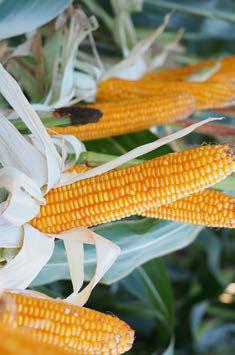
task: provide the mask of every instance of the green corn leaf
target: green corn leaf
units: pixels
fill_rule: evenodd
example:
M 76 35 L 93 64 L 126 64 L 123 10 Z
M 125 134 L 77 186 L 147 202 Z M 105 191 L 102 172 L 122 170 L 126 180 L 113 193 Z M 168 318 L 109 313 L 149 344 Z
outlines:
M 165 255 L 185 247 L 195 240 L 202 228 L 202 227 L 173 222 L 160 222 L 154 219 L 143 218 L 145 219 L 137 219 L 115 222 L 94 228 L 95 232 L 110 239 L 120 247 L 122 251 L 121 254 L 111 269 L 106 274 L 103 279 L 103 283 L 110 284 L 123 278 L 132 272 L 136 268 L 146 262 L 157 257 Z M 62 279 L 69 279 L 69 274 L 67 261 L 65 251 L 62 242 L 57 242 L 53 256 L 49 262 L 33 282 L 32 286 L 40 285 Z M 93 247 L 87 246 L 85 254 L 85 267 L 87 280 L 92 276 L 96 263 L 95 251 Z
M 0 40 L 8 38 L 22 34 L 32 31 L 50 21 L 63 11 L 67 6 L 71 4 L 72 0 L 58 0 L 54 1 L 42 0 L 0 0 Z
M 152 260 L 144 265 L 137 268 L 133 273 L 129 275 L 121 281 L 125 288 L 136 298 L 142 303 L 142 308 L 152 310 L 152 317 L 154 316 L 164 323 L 166 327 L 173 328 L 173 298 L 172 291 L 167 274 L 162 263 L 160 258 Z
M 221 20 L 234 23 L 235 21 L 235 15 L 233 11 L 232 12 L 233 7 L 227 8 L 227 11 L 221 7 L 223 9 L 217 8 L 215 7 L 217 6 L 208 6 L 208 4 L 204 4 L 207 6 L 198 6 L 199 4 L 191 1 L 191 3 L 187 1 L 176 1 L 154 0 L 146 0 L 146 4 L 151 6 L 155 8 L 159 7 L 170 10 L 174 10 L 185 13 L 200 16 L 207 18 L 209 18 Z

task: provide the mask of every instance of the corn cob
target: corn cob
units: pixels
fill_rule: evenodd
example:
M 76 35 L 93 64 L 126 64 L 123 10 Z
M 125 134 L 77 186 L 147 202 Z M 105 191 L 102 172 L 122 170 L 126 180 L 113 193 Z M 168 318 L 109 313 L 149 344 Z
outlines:
M 153 207 L 142 212 L 140 215 L 146 217 L 157 218 L 177 221 L 186 223 L 202 225 L 210 227 L 231 228 L 235 228 L 235 197 L 223 193 L 212 189 L 206 189 L 190 196 L 173 202 L 167 205 L 164 205 L 160 207 Z M 83 172 L 92 169 L 86 166 L 77 166 L 69 170 L 72 172 Z
M 28 334 L 29 328 L 32 339 L 35 339 L 47 345 L 53 345 L 72 354 L 90 354 L 94 355 L 107 354 L 120 354 L 130 349 L 133 342 L 133 338 L 134 334 L 132 330 L 127 324 L 115 317 L 82 307 L 77 307 L 58 300 L 49 299 L 38 296 L 29 296 L 29 295 L 5 291 L 2 295 L 10 300 L 2 315 L 2 323 L 20 329 Z
M 211 81 L 209 82 L 197 82 L 181 81 L 159 82 L 150 81 L 146 82 L 140 80 L 138 81 L 131 81 L 119 79 L 110 79 L 100 84 L 97 96 L 98 102 L 112 101 L 113 104 L 119 100 L 136 100 L 145 97 L 156 97 L 161 93 L 162 95 L 167 94 L 172 95 L 179 91 L 187 93 L 195 98 L 195 110 L 200 110 L 230 106 L 235 99 L 235 87 L 233 83 L 229 82 L 224 83 Z M 99 103 L 93 106 L 99 108 Z
M 216 73 L 212 76 L 210 77 L 208 81 L 213 82 L 222 82 L 220 83 L 229 82 L 233 82 L 234 84 L 235 80 L 235 62 L 233 65 L 234 67 L 226 70 L 220 71 Z
M 132 132 L 147 128 L 152 125 L 169 123 L 183 119 L 189 116 L 194 110 L 194 99 L 190 94 L 178 92 L 171 94 L 172 95 L 167 94 L 163 96 L 148 98 L 147 97 L 131 101 L 120 102 L 89 105 L 89 107 L 93 107 L 102 111 L 103 116 L 98 123 L 89 123 L 85 125 L 70 126 L 64 127 L 52 127 L 52 130 L 62 134 L 72 134 L 82 140 L 86 140 L 123 134 L 128 132 Z
M 216 64 L 216 60 L 212 59 L 208 59 L 210 60 L 205 60 L 195 64 L 179 67 L 172 69 L 167 69 L 159 71 L 147 73 L 141 80 L 149 82 L 150 81 L 164 81 L 166 82 L 170 80 L 175 81 L 187 80 L 188 75 L 194 74 L 203 69 L 212 68 Z M 210 76 L 209 81 L 214 81 L 225 80 L 230 81 L 235 79 L 235 55 L 222 58 L 220 62 L 220 69 L 216 72 Z
M 198 192 L 220 181 L 230 174 L 234 168 L 234 158 L 231 151 L 227 145 L 208 145 L 178 153 L 173 153 L 126 168 L 116 170 L 69 185 L 53 189 L 46 195 L 46 205 L 41 207 L 39 215 L 31 221 L 32 225 L 44 233 L 56 233 L 76 227 L 81 226 L 87 227 L 116 220 L 136 214 L 154 206 L 159 207 Z
M 235 228 L 235 197 L 230 196 L 214 190 L 205 190 L 198 193 L 176 201 L 170 204 L 159 207 L 153 207 L 140 214 L 143 216 L 170 220 L 212 227 L 216 227 Z
M 173 202 L 167 205 L 164 205 L 160 207 L 153 207 L 142 212 L 141 216 L 171 220 L 193 224 L 204 225 L 204 226 L 213 227 L 235 228 L 235 197 L 222 193 L 222 192 L 210 189 L 206 189 L 190 196 Z M 86 166 L 77 166 L 69 170 L 72 172 L 83 172 L 92 169 Z
M 204 60 L 197 63 L 178 67 L 174 68 L 167 68 L 162 70 L 146 73 L 141 79 L 141 80 L 146 81 L 164 81 L 166 82 L 170 80 L 173 81 L 185 80 L 187 76 L 195 73 L 202 69 L 206 68 L 210 68 L 214 66 L 216 62 L 213 58 L 208 60 Z
M 29 355 L 65 355 L 69 353 L 55 346 L 44 344 L 35 339 L 31 339 L 31 334 L 30 330 L 26 331 L 22 331 L 21 329 L 15 329 L 12 327 L 0 323 L 0 353 L 6 355 L 14 355 L 18 354 Z

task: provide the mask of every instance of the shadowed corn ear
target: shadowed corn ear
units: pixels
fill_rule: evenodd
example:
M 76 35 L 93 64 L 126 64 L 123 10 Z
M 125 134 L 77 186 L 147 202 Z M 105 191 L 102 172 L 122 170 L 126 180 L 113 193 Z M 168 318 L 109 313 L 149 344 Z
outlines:
M 157 71 L 147 73 L 140 79 L 143 81 L 149 82 L 150 81 L 166 81 L 166 82 L 170 80 L 173 81 L 178 81 L 185 80 L 188 75 L 193 74 L 199 71 L 199 70 L 206 69 L 210 68 L 214 66 L 217 60 L 211 59 L 207 60 L 201 61 L 199 63 L 191 64 L 192 65 L 187 65 L 175 68 L 169 68 Z
M 90 109 L 94 108 L 103 114 L 103 116 L 99 122 L 76 126 L 72 125 L 65 127 L 52 127 L 52 130 L 62 134 L 72 134 L 82 140 L 87 140 L 124 134 L 128 132 L 132 132 L 148 128 L 153 125 L 160 125 L 181 120 L 189 116 L 195 109 L 195 100 L 193 96 L 184 92 L 178 91 L 170 95 L 167 93 L 158 97 L 153 97 L 149 98 L 145 97 L 135 99 L 132 101 L 117 102 L 114 104 L 109 102 L 105 103 L 95 104 L 93 106 L 89 105 Z M 127 95 L 123 92 L 124 97 Z M 121 89 L 125 91 L 125 87 Z
M 134 337 L 134 332 L 126 323 L 113 316 L 94 311 L 83 307 L 74 306 L 61 301 L 48 298 L 44 298 L 39 295 L 32 296 L 25 294 L 16 293 L 5 291 L 3 295 L 7 297 L 10 301 L 2 314 L 2 323 L 19 329 L 27 335 L 30 329 L 31 338 L 48 345 L 54 345 L 67 352 L 73 354 L 90 354 L 94 355 L 107 354 L 121 354 L 127 351 L 131 348 Z
M 235 197 L 227 195 L 215 190 L 205 190 L 164 206 L 158 207 L 153 207 L 140 214 L 143 216 L 157 218 L 182 222 L 213 227 L 235 228 Z
M 175 92 L 175 90 L 179 90 L 184 91 L 191 95 L 195 98 L 195 110 L 203 110 L 207 109 L 224 107 L 229 106 L 234 102 L 235 98 L 235 85 L 230 82 L 225 82 L 223 83 L 210 81 L 206 82 L 195 82 L 184 81 L 180 82 L 169 82 L 167 86 L 168 92 Z M 142 88 L 148 91 L 157 92 L 159 91 L 159 84 L 155 85 L 147 84 Z
M 235 97 L 235 85 L 231 82 L 217 82 L 213 81 L 201 82 L 177 81 L 155 81 L 151 80 L 127 81 L 119 79 L 111 79 L 105 82 L 102 82 L 99 88 L 97 96 L 98 101 L 103 102 L 111 101 L 116 102 L 120 100 L 140 99 L 144 97 L 156 97 L 167 94 L 172 95 L 179 91 L 192 95 L 195 99 L 195 110 L 199 110 L 211 108 L 218 108 L 231 105 Z
M 39 215 L 30 222 L 33 226 L 46 233 L 56 233 L 80 226 L 92 226 L 116 220 L 136 214 L 154 206 L 159 207 L 193 194 L 213 185 L 232 173 L 235 167 L 235 162 L 230 148 L 226 145 L 206 145 L 196 148 L 177 153 L 171 153 L 149 161 L 126 168 L 115 170 L 62 187 L 52 189 L 46 196 L 46 205 L 41 207 Z
M 162 81 L 182 81 L 187 79 L 191 74 L 195 74 L 201 71 L 213 68 L 216 64 L 216 59 L 210 59 L 208 60 L 200 61 L 199 63 L 188 65 L 183 66 L 171 69 L 166 69 L 158 71 L 148 73 L 141 78 L 142 81 L 153 81 L 157 82 Z M 220 63 L 220 67 L 207 79 L 210 81 L 230 81 L 235 79 L 235 56 L 234 55 L 221 58 Z

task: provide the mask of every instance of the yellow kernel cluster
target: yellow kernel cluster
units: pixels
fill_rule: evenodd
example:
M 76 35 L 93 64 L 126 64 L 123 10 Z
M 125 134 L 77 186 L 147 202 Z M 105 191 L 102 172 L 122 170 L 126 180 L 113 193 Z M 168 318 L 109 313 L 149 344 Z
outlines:
M 205 82 L 171 81 L 167 83 L 163 81 L 143 80 L 139 80 L 137 84 L 136 81 L 128 81 L 120 79 L 110 79 L 100 84 L 97 98 L 98 102 L 105 102 L 108 98 L 114 102 L 120 100 L 124 97 L 128 100 L 139 100 L 144 97 L 155 97 L 160 94 L 171 94 L 172 95 L 179 91 L 183 93 L 187 93 L 195 98 L 195 110 L 203 110 L 213 108 L 218 108 L 228 106 L 235 100 L 235 85 L 231 82 L 217 82 L 213 81 Z M 94 106 L 98 108 L 98 103 Z
M 15 355 L 19 354 L 26 355 L 65 355 L 69 353 L 51 344 L 46 344 L 42 343 L 36 339 L 32 339 L 30 330 L 23 330 L 9 326 L 0 322 L 0 353 L 3 355 Z
M 46 205 L 41 207 L 39 215 L 31 221 L 32 225 L 44 233 L 58 233 L 71 228 L 82 226 L 88 227 L 116 220 L 139 213 L 154 206 L 159 207 L 198 192 L 220 181 L 230 174 L 234 168 L 234 159 L 227 145 L 207 145 L 177 153 L 173 153 L 126 168 L 112 171 L 62 187 L 53 189 L 46 195 Z
M 197 193 L 163 206 L 157 207 L 152 207 L 142 212 L 140 215 L 144 217 L 158 218 L 163 219 L 176 221 L 193 224 L 202 225 L 210 227 L 227 228 L 235 228 L 235 197 L 228 195 L 216 190 L 210 189 L 206 189 Z M 70 169 L 70 172 L 83 172 L 89 170 L 91 168 L 84 166 L 77 166 Z
M 182 199 L 173 202 L 169 204 L 158 207 L 152 207 L 142 212 L 140 216 L 153 218 L 157 218 L 175 221 L 212 227 L 225 228 L 235 228 L 235 197 L 222 193 L 222 192 L 210 189 L 206 189 Z M 77 166 L 69 170 L 72 172 L 83 172 L 91 169 L 89 167 L 83 166 Z
M 216 60 L 212 59 L 207 59 L 194 64 L 186 65 L 174 68 L 169 68 L 157 71 L 146 73 L 141 79 L 141 80 L 146 81 L 169 81 L 169 80 L 173 81 L 177 81 L 186 80 L 189 75 L 197 73 L 201 70 L 204 69 L 209 69 L 213 67 L 216 63 Z
M 159 207 L 153 207 L 141 213 L 142 216 L 165 219 L 170 220 L 212 227 L 216 227 L 235 228 L 235 197 L 227 195 L 215 190 L 205 190 L 198 193 L 176 201 L 170 204 Z
M 108 354 L 121 354 L 127 351 L 131 348 L 133 342 L 134 334 L 133 330 L 125 323 L 116 317 L 81 307 L 74 306 L 61 301 L 45 298 L 38 296 L 30 296 L 26 294 L 15 293 L 10 291 L 4 291 L 3 296 L 8 298 L 10 301 L 1 316 L 1 323 L 24 331 L 27 336 L 30 333 L 31 338 L 47 345 L 56 346 L 69 354 L 78 354 L 82 355 L 89 354 L 95 355 Z
M 158 81 L 168 81 L 170 80 L 175 81 L 186 80 L 189 75 L 198 73 L 200 70 L 204 70 L 212 68 L 216 64 L 216 60 L 212 59 L 204 60 L 199 62 L 195 64 L 187 65 L 171 69 L 166 69 L 154 72 L 147 73 L 141 80 L 151 81 L 149 80 Z M 208 81 L 231 81 L 235 80 L 235 56 L 231 55 L 223 58 L 220 61 L 220 68 L 213 74 L 209 77 Z
M 57 126 L 52 128 L 55 131 L 61 134 L 72 134 L 82 140 L 88 140 L 108 136 L 113 136 L 123 134 L 127 132 L 132 132 L 144 129 L 152 125 L 169 123 L 183 119 L 189 116 L 195 109 L 195 100 L 193 96 L 184 92 L 176 91 L 169 95 L 167 92 L 163 95 L 159 95 L 159 97 L 144 97 L 140 99 L 132 101 L 118 102 L 114 104 L 110 102 L 99 103 L 88 106 L 100 109 L 103 115 L 99 122 L 82 125 L 62 127 Z M 122 93 L 126 89 L 122 88 Z

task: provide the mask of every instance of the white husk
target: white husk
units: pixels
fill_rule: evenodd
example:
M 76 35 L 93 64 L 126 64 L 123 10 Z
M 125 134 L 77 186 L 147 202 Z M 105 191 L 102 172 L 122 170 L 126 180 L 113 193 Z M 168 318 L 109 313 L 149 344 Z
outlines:
M 54 146 L 48 134 L 39 117 L 27 100 L 18 84 L 3 67 L 0 63 L 0 90 L 2 94 L 5 98 L 11 105 L 21 118 L 23 121 L 33 134 L 34 136 L 39 138 L 43 144 L 44 148 L 44 152 L 47 164 L 47 191 L 52 188 L 52 187 L 56 181 L 57 183 L 60 177 L 61 163 L 61 159 Z
M 0 248 L 17 248 L 22 247 L 24 231 L 23 233 L 23 227 L 19 227 L 12 224 L 7 221 L 2 217 L 0 217 L 0 234 L 1 232 L 0 239 Z M 1 205 L 3 204 L 0 204 L 0 211 L 1 209 Z
M 6 201 L 6 207 L 4 211 L 2 212 L 1 216 L 7 220 L 9 222 L 17 226 L 22 226 L 22 224 L 26 223 L 30 220 L 37 216 L 40 210 L 40 204 L 35 201 L 32 197 L 28 195 L 23 191 L 18 191 L 12 194 L 9 194 L 10 199 Z
M 100 77 L 102 69 L 102 65 L 94 44 L 92 32 L 98 28 L 98 24 L 96 18 L 92 17 L 88 18 L 81 9 L 76 9 L 71 17 L 70 16 L 69 27 L 63 33 L 61 40 L 61 44 L 60 53 L 54 64 L 51 86 L 48 94 L 44 102 L 33 105 L 36 110 L 41 111 L 50 111 L 56 108 L 64 107 L 73 105 L 81 100 L 94 101 L 96 93 L 96 81 L 94 75 L 94 69 L 92 66 L 92 70 L 86 62 L 80 63 L 80 59 L 78 57 L 80 43 L 88 36 L 97 65 L 96 72 L 98 71 Z M 88 70 L 87 73 L 79 69 L 84 64 Z M 57 26 L 65 26 L 66 21 L 59 21 Z
M 45 201 L 43 196 L 39 187 L 34 181 L 34 180 L 29 177 L 24 173 L 14 167 L 5 167 L 0 169 L 0 186 L 4 188 L 9 192 L 12 194 L 21 190 L 23 190 L 22 189 L 36 200 L 42 203 L 46 202 Z
M 221 61 L 220 59 L 216 61 L 216 62 L 212 67 L 206 68 L 201 69 L 196 72 L 192 74 L 188 75 L 186 79 L 191 82 L 204 82 L 208 80 L 211 76 L 220 70 L 221 66 Z
M 51 137 L 55 145 L 60 149 L 63 160 L 63 166 L 62 171 L 65 171 L 73 167 L 76 163 L 81 153 L 86 151 L 85 145 L 79 140 L 74 136 L 70 135 L 57 135 Z
M 146 63 L 144 56 L 149 49 L 155 41 L 164 30 L 168 24 L 170 19 L 170 14 L 167 14 L 164 19 L 163 24 L 160 26 L 147 37 L 136 44 L 129 53 L 128 57 L 123 60 L 119 63 L 105 72 L 102 76 L 102 81 L 106 80 L 112 77 L 116 77 L 129 80 L 138 80 L 142 75 L 148 71 L 148 63 Z
M 111 0 L 111 4 L 113 11 L 114 15 L 113 26 L 112 30 L 114 38 L 121 48 L 123 56 L 127 57 L 129 53 L 131 48 L 135 45 L 137 41 L 137 37 L 135 29 L 130 15 L 133 12 L 140 11 L 143 5 L 143 1 L 129 0 L 130 1 L 116 0 Z
M 78 139 L 74 136 L 70 135 L 60 135 L 56 132 L 48 128 L 48 132 L 50 132 L 51 136 L 50 136 L 57 150 L 60 154 L 62 158 L 62 166 L 61 171 L 64 171 L 69 169 L 75 165 L 79 157 L 82 152 L 86 151 L 85 145 Z M 28 139 L 39 151 L 43 152 L 43 145 L 40 143 L 42 142 L 32 135 L 28 135 Z M 52 135 L 54 132 L 54 136 Z
M 81 227 L 82 228 L 75 228 L 60 234 L 58 238 L 63 239 L 66 248 L 71 276 L 72 276 L 74 292 L 66 299 L 67 302 L 82 306 L 86 303 L 93 289 L 112 265 L 120 254 L 120 249 L 118 246 L 89 229 Z M 94 244 L 96 248 L 97 261 L 95 273 L 88 285 L 83 290 L 79 292 L 84 280 L 83 260 L 84 256 L 83 243 Z M 78 256 L 80 256 L 80 261 L 78 260 Z
M 74 75 L 74 80 L 75 96 L 79 101 L 84 100 L 88 102 L 93 102 L 96 95 L 96 89 L 97 83 L 95 79 L 91 75 L 80 72 L 75 72 Z
M 11 167 L 7 167 L 0 170 L 0 186 L 6 189 L 9 193 L 9 194 L 5 202 L 1 204 L 1 216 L 5 218 L 9 222 L 17 226 L 21 226 L 22 225 L 36 216 L 39 212 L 40 207 L 40 203 L 44 204 L 45 201 L 42 195 L 40 190 L 33 180 L 28 177 L 23 173 L 16 169 Z
M 46 179 L 46 175 L 44 175 L 46 163 L 45 157 L 33 146 L 27 142 L 27 141 L 17 130 L 4 116 L 0 114 L 0 160 L 1 164 L 5 167 L 11 167 L 13 166 L 20 171 L 25 173 L 29 177 L 38 183 L 39 186 L 43 185 Z
M 23 289 L 29 286 L 30 282 L 35 278 L 42 268 L 48 261 L 53 253 L 54 247 L 54 239 L 46 236 L 31 226 L 27 224 L 23 226 L 24 232 L 23 246 L 17 256 L 6 265 L 0 269 L 0 289 L 10 288 L 15 289 Z
M 160 54 L 155 55 L 154 57 L 147 61 L 147 70 L 148 72 L 153 71 L 163 66 L 168 56 L 171 51 L 177 51 L 180 49 L 179 44 L 180 41 L 184 33 L 184 30 L 179 30 L 174 40 L 166 45 Z

